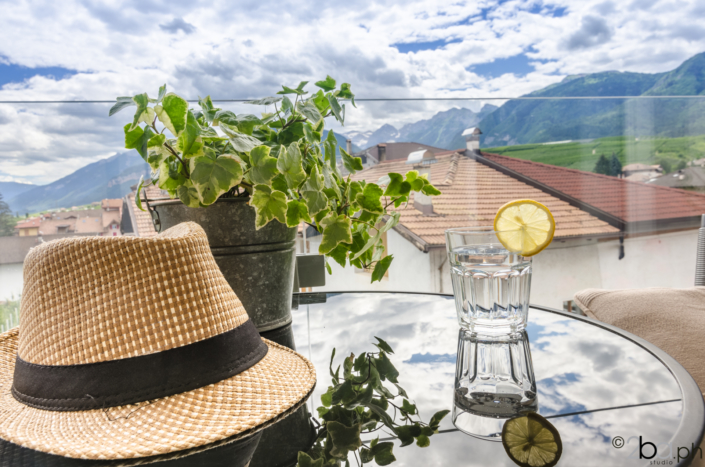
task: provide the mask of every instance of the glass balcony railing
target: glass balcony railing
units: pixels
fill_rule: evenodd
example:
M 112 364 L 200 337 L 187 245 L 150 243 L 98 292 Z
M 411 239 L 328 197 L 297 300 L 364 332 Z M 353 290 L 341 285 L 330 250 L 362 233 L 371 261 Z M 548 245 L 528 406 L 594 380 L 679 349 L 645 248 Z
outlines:
M 415 170 L 425 173 L 442 194 L 435 197 L 418 197 L 399 207 L 400 224 L 383 235 L 386 254 L 395 257 L 383 280 L 371 283 L 371 270 L 340 266 L 329 258 L 332 275 L 326 275 L 326 286 L 313 287 L 313 291 L 382 290 L 452 293 L 450 266 L 446 255 L 444 231 L 450 228 L 492 225 L 496 210 L 511 199 L 533 199 L 547 205 L 556 220 L 554 243 L 533 259 L 532 304 L 572 310 L 572 296 L 585 288 L 689 287 L 694 283 L 697 234 L 705 207 L 705 98 L 654 96 L 634 98 L 582 96 L 578 98 L 547 98 L 452 100 L 358 100 L 356 109 L 347 104 L 345 127 L 329 121 L 340 146 L 362 159 L 364 170 L 350 177 L 376 183 L 388 173 Z M 151 170 L 136 152 L 123 149 L 123 118 L 107 117 L 110 103 L 0 103 L 0 121 L 6 135 L 1 149 L 0 193 L 7 208 L 4 215 L 14 224 L 0 240 L 0 325 L 1 331 L 17 324 L 18 297 L 22 294 L 22 263 L 29 249 L 45 241 L 72 236 L 155 235 L 151 217 L 135 207 L 135 187 L 141 176 L 148 178 Z M 304 225 L 297 231 L 297 253 L 317 254 L 322 239 L 314 227 Z M 215 102 L 219 106 L 239 114 L 265 111 L 239 102 Z

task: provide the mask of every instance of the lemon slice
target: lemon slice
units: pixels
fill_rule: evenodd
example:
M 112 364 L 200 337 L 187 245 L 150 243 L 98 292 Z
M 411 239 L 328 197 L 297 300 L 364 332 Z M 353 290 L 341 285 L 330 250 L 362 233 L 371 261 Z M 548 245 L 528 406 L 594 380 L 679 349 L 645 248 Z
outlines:
M 502 435 L 502 443 L 509 457 L 517 464 L 523 467 L 554 467 L 562 455 L 562 444 L 559 433 L 554 426 L 543 417 L 533 412 L 522 416 L 508 420 L 503 426 Z
M 555 228 L 555 221 L 549 209 L 544 205 L 535 201 L 526 199 L 512 201 L 502 206 L 498 211 L 494 220 L 494 229 L 497 233 L 498 239 L 507 250 L 526 256 L 533 256 L 547 247 L 553 239 Z

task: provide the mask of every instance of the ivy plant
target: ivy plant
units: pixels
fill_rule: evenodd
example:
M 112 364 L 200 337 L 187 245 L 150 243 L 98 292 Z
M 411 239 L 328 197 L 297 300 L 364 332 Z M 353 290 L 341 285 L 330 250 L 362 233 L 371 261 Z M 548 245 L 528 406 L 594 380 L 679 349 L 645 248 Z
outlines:
M 300 82 L 295 88 L 286 86 L 274 96 L 246 102 L 274 111 L 259 114 L 239 114 L 215 107 L 210 96 L 198 100 L 199 109 L 190 109 L 187 100 L 161 87 L 155 99 L 144 93 L 131 97 L 118 97 L 109 116 L 127 107 L 137 107 L 133 119 L 124 126 L 125 148 L 136 150 L 152 168 L 151 180 L 140 180 L 136 201 L 141 210 L 141 190 L 152 183 L 190 207 L 205 207 L 224 197 L 247 197 L 256 214 L 255 226 L 258 230 L 274 220 L 293 228 L 303 222 L 315 227 L 322 235 L 319 253 L 327 255 L 342 266 L 348 264 L 364 269 L 373 268 L 372 281 L 381 280 L 393 259 L 391 255 L 384 257 L 382 235 L 400 222 L 398 208 L 406 203 L 411 192 L 420 192 L 431 196 L 441 194 L 424 176 L 413 170 L 404 175 L 392 173 L 377 183 L 352 180 L 352 175 L 364 168 L 360 159 L 339 148 L 342 163 L 349 175 L 343 176 L 336 160 L 337 142 L 332 131 L 323 139 L 326 118 L 331 117 L 344 124 L 347 100 L 354 106 L 354 96 L 348 83 L 339 85 L 329 76 L 314 84 L 320 89 L 311 94 L 304 90 L 308 82 Z
M 437 432 L 441 421 L 450 411 L 445 410 L 435 413 L 427 424 L 421 421 L 418 410 L 398 381 L 399 373 L 389 359 L 394 350 L 382 339 L 376 336 L 378 352 L 365 352 L 356 357 L 353 353 L 344 359 L 342 378 L 340 374 L 341 366 L 333 370 L 335 348 L 331 354 L 330 373 L 332 384 L 321 398 L 322 406 L 317 409 L 319 418 L 324 422 L 317 429 L 316 442 L 309 451 L 298 453 L 298 467 L 320 467 L 332 465 L 349 465 L 348 457 L 351 452 L 359 465 L 374 462 L 381 467 L 396 461 L 393 451 L 394 444 L 390 439 L 397 439 L 403 447 L 414 443 L 421 448 L 430 446 L 430 437 Z M 380 436 L 373 437 L 376 432 L 384 433 L 385 440 L 380 442 Z M 393 389 L 386 387 L 385 381 L 393 385 Z

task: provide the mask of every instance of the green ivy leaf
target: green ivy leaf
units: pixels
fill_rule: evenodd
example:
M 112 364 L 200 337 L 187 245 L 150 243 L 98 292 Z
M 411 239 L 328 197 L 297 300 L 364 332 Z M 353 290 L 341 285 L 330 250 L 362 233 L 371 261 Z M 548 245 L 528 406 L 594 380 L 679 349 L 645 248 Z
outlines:
M 315 104 L 315 103 L 310 100 L 303 102 L 299 102 L 297 106 L 299 112 L 303 115 L 314 125 L 315 125 L 323 118 L 321 114 Z
M 354 174 L 358 171 L 363 170 L 363 167 L 361 158 L 351 156 L 347 151 L 340 147 L 340 151 L 344 167 L 352 174 Z
M 339 264 L 343 267 L 345 267 L 346 263 L 348 248 L 342 243 L 328 253 L 329 258 L 330 257 Z
M 335 198 L 340 200 L 342 198 L 338 183 L 333 173 L 333 172 L 328 164 L 323 164 L 324 190 L 331 190 L 326 193 L 329 198 Z
M 333 95 L 327 95 L 327 98 L 334 116 L 342 125 L 344 120 L 343 110 L 337 100 Z
M 327 207 L 321 211 L 314 216 L 314 221 L 315 219 L 316 224 L 320 224 L 321 220 L 325 217 L 331 212 L 330 208 Z M 320 228 L 319 226 L 319 230 L 320 232 Z
M 383 214 L 384 210 L 380 199 L 384 193 L 379 186 L 373 183 L 367 183 L 364 188 L 362 193 L 358 193 L 356 196 L 356 201 L 364 210 L 374 214 Z
M 254 185 L 254 191 L 249 204 L 254 207 L 256 211 L 256 218 L 255 223 L 256 229 L 260 229 L 272 220 L 276 219 L 283 224 L 286 224 L 286 216 L 287 206 L 286 195 L 279 191 L 273 190 L 269 186 L 262 184 Z
M 147 211 L 142 207 L 141 198 L 141 192 L 143 188 L 144 181 L 144 177 L 142 175 L 139 180 L 138 186 L 136 192 L 135 198 L 135 202 L 138 208 L 142 211 Z
M 360 437 L 361 428 L 360 424 L 356 424 L 351 427 L 347 427 L 341 423 L 334 421 L 326 422 L 326 428 L 331 437 L 333 448 L 331 451 L 332 456 L 344 459 L 349 451 L 357 450 L 362 445 Z
M 207 156 L 201 156 L 194 158 L 192 164 L 191 179 L 198 194 L 199 198 L 204 205 L 209 205 L 216 201 L 219 196 L 228 191 L 233 187 L 241 182 L 243 173 L 239 158 L 233 155 L 225 154 L 213 159 Z
M 232 127 L 226 124 L 221 122 L 219 126 L 228 137 L 234 149 L 239 152 L 247 153 L 256 147 L 262 144 L 260 140 L 252 136 L 239 132 L 236 127 Z
M 377 336 L 373 336 L 377 339 L 378 343 L 374 344 L 380 351 L 391 354 L 394 354 L 394 352 L 390 345 L 385 341 Z
M 403 399 L 402 410 L 408 414 L 410 415 L 414 415 L 418 414 L 416 405 L 411 403 L 406 399 Z M 397 371 L 397 375 L 398 377 L 398 373 Z
M 176 190 L 178 198 L 182 201 L 183 204 L 189 207 L 196 208 L 200 206 L 200 198 L 198 192 L 189 179 L 184 184 L 180 185 Z
M 372 282 L 381 281 L 381 280 L 388 269 L 393 259 L 393 255 L 389 255 L 377 262 L 372 273 Z
M 371 453 L 374 457 L 376 463 L 380 466 L 384 466 L 393 463 L 396 459 L 393 453 L 393 442 L 383 442 L 377 444 L 371 449 Z
M 323 237 L 319 249 L 319 254 L 327 254 L 335 248 L 340 242 L 348 243 L 352 242 L 351 224 L 351 220 L 344 215 L 338 215 L 334 212 L 331 212 L 319 222 L 323 229 Z
M 290 200 L 287 204 L 286 221 L 287 227 L 294 227 L 299 225 L 303 221 L 311 223 L 312 221 L 309 215 L 308 209 L 305 203 L 297 200 Z
M 165 96 L 167 87 L 165 83 L 164 85 L 163 85 L 159 88 L 158 95 L 156 102 L 157 104 L 161 103 Z
M 276 93 L 282 95 L 289 94 L 293 94 L 302 95 L 307 93 L 303 91 L 303 87 L 309 82 L 304 81 L 299 84 L 299 86 L 295 89 L 291 88 L 287 86 L 282 86 L 283 90 Z
M 325 407 L 331 407 L 332 403 L 332 397 L 335 390 L 333 387 L 329 387 L 327 392 L 322 395 L 321 396 L 321 401 Z
M 298 141 L 304 137 L 304 124 L 301 122 L 297 122 L 292 124 L 278 133 L 277 134 L 277 142 L 285 146 Z
M 405 181 L 401 175 L 396 173 L 390 173 L 388 174 L 390 181 L 384 193 L 384 196 L 390 196 L 394 197 L 399 196 L 404 196 L 409 194 L 412 187 L 410 182 Z
M 162 103 L 154 107 L 157 117 L 162 124 L 177 138 L 185 128 L 187 122 L 188 106 L 187 101 L 173 93 L 169 93 L 163 98 Z
M 205 118 L 208 123 L 212 123 L 216 114 L 220 109 L 214 108 L 212 101 L 210 96 L 206 96 L 206 98 L 199 98 L 199 104 L 202 110 L 203 114 Z
M 270 184 L 270 181 L 279 173 L 277 169 L 277 159 L 270 156 L 270 147 L 262 145 L 254 148 L 250 151 L 250 155 L 251 169 L 248 175 L 254 184 Z M 282 220 L 283 224 L 286 221 Z
M 158 187 L 164 190 L 167 190 L 172 198 L 176 195 L 176 189 L 187 180 L 182 171 L 182 165 L 174 156 L 170 156 L 162 161 L 159 168 L 159 174 Z
M 118 101 L 110 108 L 109 112 L 109 116 L 111 116 L 125 108 L 131 106 L 137 105 L 135 101 L 134 101 L 132 97 L 119 97 L 115 100 Z
M 417 440 L 417 446 L 424 448 L 430 446 L 430 439 L 425 435 L 421 435 L 416 438 Z
M 385 352 L 381 352 L 379 358 L 375 360 L 375 365 L 380 375 L 381 381 L 388 380 L 393 383 L 398 383 L 397 378 L 399 375 L 399 373 L 393 365 L 387 356 Z
M 443 410 L 434 414 L 431 419 L 428 425 L 431 428 L 435 431 L 437 430 L 442 420 L 450 411 L 448 410 Z
M 299 186 L 306 178 L 306 174 L 303 169 L 302 162 L 302 157 L 297 143 L 292 143 L 288 148 L 280 147 L 279 151 L 279 155 L 277 159 L 277 168 L 284 176 L 289 187 L 293 190 L 297 190 Z
M 298 462 L 297 467 L 323 467 L 324 463 L 324 459 L 322 458 L 316 459 L 315 461 L 308 455 L 301 451 L 298 454 L 297 460 Z
M 423 186 L 422 190 L 422 193 L 431 196 L 436 196 L 442 194 L 439 190 L 429 183 L 428 183 Z
M 266 97 L 260 99 L 247 101 L 243 102 L 246 104 L 257 105 L 271 105 L 277 102 L 281 101 L 282 97 Z
M 396 432 L 401 442 L 401 447 L 404 447 L 413 443 L 414 442 L 414 438 L 421 435 L 421 427 L 416 424 L 411 425 L 406 425 L 397 427 Z
M 187 123 L 184 129 L 178 137 L 177 142 L 177 147 L 182 154 L 184 158 L 197 157 L 203 155 L 203 142 L 201 136 L 201 128 L 192 112 L 188 110 L 187 117 Z
M 131 125 L 127 124 L 124 128 L 125 136 L 125 148 L 130 149 L 135 149 L 146 162 L 148 159 L 148 145 L 149 141 L 155 134 L 150 127 L 145 127 L 144 129 L 138 126 L 131 130 L 130 129 Z
M 333 78 L 328 75 L 327 75 L 325 80 L 318 81 L 314 84 L 318 87 L 322 89 L 326 92 L 333 91 L 336 87 L 336 82 Z
M 340 90 L 336 93 L 337 98 L 351 99 L 351 103 L 355 106 L 354 95 L 351 91 L 351 87 L 349 83 L 343 83 L 342 82 Z
M 325 114 L 330 107 L 329 101 L 323 91 L 319 90 L 312 98 L 313 101 L 316 106 L 321 114 Z M 319 124 L 324 122 L 320 121 Z
M 339 404 L 347 404 L 355 400 L 357 393 L 353 390 L 352 381 L 346 380 L 343 384 L 338 387 L 333 394 L 332 400 L 332 404 L 336 405 Z
M 137 127 L 140 122 L 143 121 L 143 114 L 148 111 L 149 98 L 146 93 L 142 93 L 137 95 L 132 98 L 137 107 L 133 120 L 133 122 L 130 128 L 131 130 Z

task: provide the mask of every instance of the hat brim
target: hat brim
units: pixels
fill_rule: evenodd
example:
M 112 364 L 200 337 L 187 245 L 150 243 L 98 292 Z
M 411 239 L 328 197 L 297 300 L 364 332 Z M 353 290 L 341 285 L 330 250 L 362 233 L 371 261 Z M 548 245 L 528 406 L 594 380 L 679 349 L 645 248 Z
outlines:
M 235 376 L 214 384 L 172 396 L 138 404 L 98 410 L 68 412 L 50 411 L 29 407 L 16 400 L 11 393 L 11 389 L 18 343 L 18 330 L 16 328 L 0 335 L 0 438 L 18 445 L 42 452 L 67 457 L 89 459 L 133 459 L 159 455 L 196 448 L 227 439 L 233 441 L 252 434 L 278 421 L 298 408 L 310 395 L 315 385 L 316 378 L 314 366 L 297 352 L 264 339 L 269 348 L 267 355 L 254 366 Z

